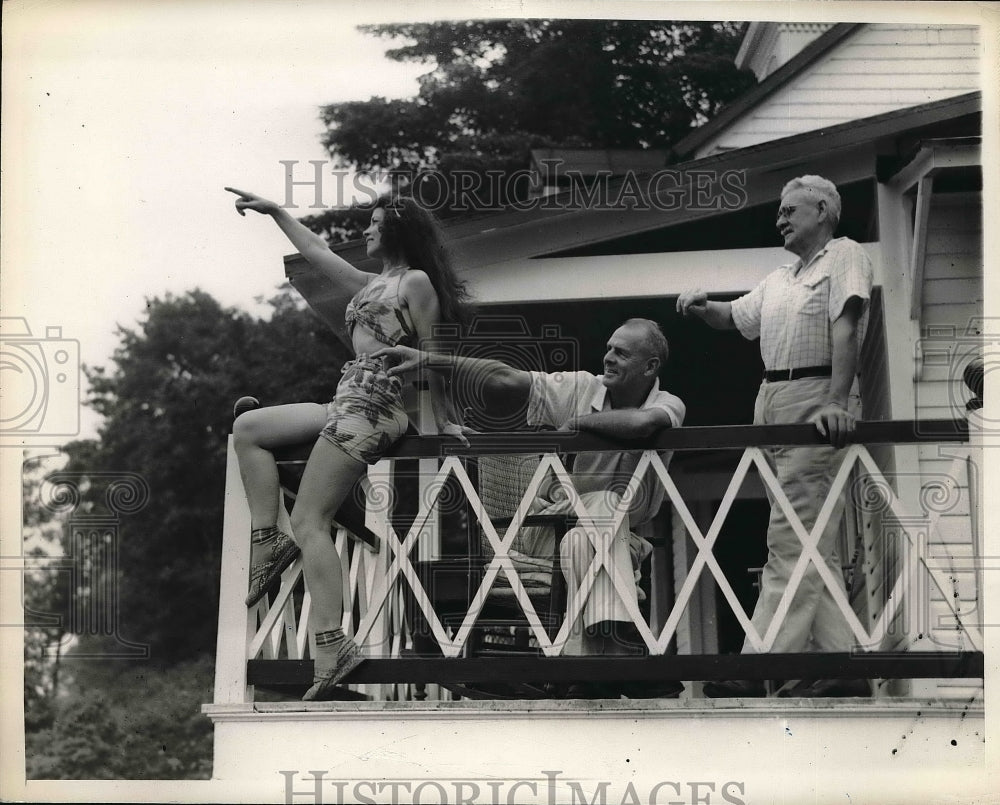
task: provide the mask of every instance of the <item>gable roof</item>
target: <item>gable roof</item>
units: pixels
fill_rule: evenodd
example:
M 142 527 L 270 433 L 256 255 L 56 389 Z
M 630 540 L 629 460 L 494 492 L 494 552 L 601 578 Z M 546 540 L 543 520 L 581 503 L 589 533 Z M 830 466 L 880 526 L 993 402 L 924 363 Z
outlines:
M 746 24 L 743 33 L 743 39 L 734 62 L 739 69 L 748 68 L 754 71 L 758 81 L 762 81 L 811 42 L 833 27 L 836 23 L 800 22 L 780 22 L 756 21 Z M 792 47 L 796 49 L 786 58 L 782 59 L 785 50 Z M 773 58 L 782 60 L 772 67 L 770 63 Z M 795 47 L 796 40 L 802 43 Z
M 756 86 L 743 95 L 714 118 L 678 142 L 673 148 L 674 161 L 686 160 L 703 144 L 730 125 L 747 111 L 761 102 L 802 72 L 819 58 L 862 26 L 862 23 L 839 23 L 809 44 L 798 54 Z
M 745 172 L 748 203 L 776 200 L 778 191 L 788 178 L 783 172 L 801 170 L 804 162 L 816 163 L 817 155 L 831 159 L 846 151 L 857 151 L 856 157 L 848 161 L 849 168 L 855 175 L 875 176 L 876 145 L 887 138 L 896 138 L 980 113 L 981 93 L 973 92 L 765 142 L 732 151 L 722 152 L 672 166 L 671 170 L 682 173 L 711 170 L 719 177 L 732 170 Z M 609 209 L 560 207 L 556 195 L 550 204 L 537 204 L 528 209 L 512 208 L 451 219 L 442 222 L 458 266 L 470 266 L 544 254 L 720 214 L 718 210 L 687 206 L 668 212 L 657 209 Z M 366 256 L 362 240 L 335 245 L 331 249 L 362 270 L 377 271 L 378 262 Z M 286 265 L 302 259 L 299 255 L 286 256 Z M 833 181 L 845 181 L 850 177 L 829 175 Z

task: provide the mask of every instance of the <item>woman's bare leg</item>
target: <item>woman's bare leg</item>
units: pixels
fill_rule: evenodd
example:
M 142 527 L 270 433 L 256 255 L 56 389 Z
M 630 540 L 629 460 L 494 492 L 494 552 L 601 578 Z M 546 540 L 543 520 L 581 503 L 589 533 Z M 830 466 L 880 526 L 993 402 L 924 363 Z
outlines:
M 312 623 L 317 632 L 340 628 L 342 615 L 342 573 L 340 559 L 330 535 L 333 518 L 355 483 L 367 469 L 367 465 L 350 457 L 339 448 L 323 438 L 318 438 L 307 463 L 291 518 L 294 537 L 303 554 L 304 571 L 312 600 Z
M 278 529 L 277 522 L 280 490 L 277 466 L 272 450 L 277 447 L 313 441 L 326 422 L 326 408 L 320 404 L 304 403 L 265 408 L 243 413 L 234 423 L 234 445 L 251 515 L 251 570 L 246 605 L 253 606 L 261 599 L 280 574 L 298 556 L 298 550 L 290 537 Z
M 367 469 L 367 465 L 350 457 L 334 444 L 321 437 L 317 441 L 307 463 L 291 518 L 294 537 L 302 552 L 304 577 L 311 596 L 310 628 L 316 639 L 316 656 L 314 660 L 314 676 L 318 680 L 328 677 L 336 670 L 347 671 L 361 660 L 356 645 L 340 631 L 343 608 L 343 592 L 341 560 L 330 536 L 331 523 L 336 513 L 356 482 Z M 318 682 L 305 696 L 310 699 L 316 697 L 323 686 Z
M 314 441 L 326 423 L 326 406 L 314 403 L 301 403 L 262 408 L 244 413 L 235 420 L 233 431 L 234 445 L 251 515 L 251 529 L 267 528 L 276 525 L 280 492 L 277 467 L 272 451 L 279 447 Z

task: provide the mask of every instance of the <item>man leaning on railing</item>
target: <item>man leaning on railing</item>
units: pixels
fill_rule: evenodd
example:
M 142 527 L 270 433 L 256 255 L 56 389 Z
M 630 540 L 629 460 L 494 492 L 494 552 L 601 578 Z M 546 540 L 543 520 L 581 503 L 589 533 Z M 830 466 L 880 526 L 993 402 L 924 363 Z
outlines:
M 476 384 L 484 393 L 482 397 L 505 412 L 524 409 L 526 425 L 594 433 L 616 439 L 645 439 L 661 428 L 680 427 L 686 410 L 681 400 L 659 387 L 658 373 L 668 356 L 668 344 L 657 323 L 644 319 L 630 319 L 613 332 L 607 343 L 603 376 L 581 371 L 554 374 L 516 369 L 499 361 L 448 354 L 432 354 L 401 346 L 383 349 L 373 357 L 390 356 L 398 363 L 389 374 L 409 372 L 425 367 L 438 372 L 455 374 L 460 384 Z M 641 653 L 644 648 L 610 574 L 620 572 L 629 582 L 626 591 L 635 606 L 638 599 L 638 568 L 652 547 L 631 530 L 653 517 L 663 499 L 663 487 L 657 483 L 643 483 L 630 501 L 628 519 L 614 534 L 609 563 L 598 574 L 562 654 L 577 655 L 619 655 Z M 596 526 L 611 522 L 642 452 L 636 451 L 582 453 L 576 458 L 572 473 L 573 484 Z M 559 545 L 560 559 L 569 592 L 569 608 L 596 554 L 585 527 L 571 528 Z M 556 483 L 544 484 L 532 505 L 532 514 L 567 513 L 572 505 Z M 623 682 L 612 691 L 607 685 L 577 685 L 570 689 L 569 696 L 642 695 Z M 551 528 L 533 529 L 530 552 L 543 557 L 554 556 L 554 536 Z M 664 688 L 644 695 L 677 696 L 684 686 L 679 683 L 669 682 Z M 662 454 L 665 466 L 670 458 L 669 451 Z
M 854 390 L 872 283 L 872 269 L 866 254 L 854 240 L 833 237 L 841 212 L 840 196 L 832 182 L 818 176 L 803 176 L 784 185 L 776 225 L 786 248 L 800 259 L 771 272 L 754 290 L 731 302 L 710 301 L 702 290 L 688 290 L 678 298 L 677 311 L 700 318 L 716 329 L 737 329 L 746 339 L 758 338 L 766 372 L 755 403 L 754 424 L 813 422 L 832 447 L 776 447 L 765 452 L 782 488 L 806 530 L 811 531 L 840 462 L 842 448 L 854 428 L 860 400 Z M 851 650 L 852 632 L 816 569 L 807 569 L 770 650 L 777 652 L 842 652 Z M 768 558 L 763 570 L 760 593 L 751 626 L 763 637 L 774 618 L 803 546 L 781 508 L 773 499 L 767 536 Z M 789 692 L 804 696 L 869 696 L 868 680 L 807 680 Z M 840 500 L 816 546 L 835 577 L 843 582 L 837 542 L 844 500 Z M 766 695 L 762 681 L 735 680 L 705 684 L 704 693 L 710 697 Z M 742 653 L 755 650 L 748 636 Z

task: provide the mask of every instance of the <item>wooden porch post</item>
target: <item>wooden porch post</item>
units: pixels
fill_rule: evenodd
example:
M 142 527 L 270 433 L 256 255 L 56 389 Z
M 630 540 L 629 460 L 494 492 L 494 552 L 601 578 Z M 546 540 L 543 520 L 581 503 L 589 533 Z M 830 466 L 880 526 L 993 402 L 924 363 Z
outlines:
M 252 701 L 254 693 L 246 681 L 247 648 L 254 635 L 253 611 L 245 607 L 250 558 L 250 515 L 233 445 L 233 440 L 231 435 L 228 442 L 223 533 L 223 541 L 214 698 L 214 704 L 234 704 Z

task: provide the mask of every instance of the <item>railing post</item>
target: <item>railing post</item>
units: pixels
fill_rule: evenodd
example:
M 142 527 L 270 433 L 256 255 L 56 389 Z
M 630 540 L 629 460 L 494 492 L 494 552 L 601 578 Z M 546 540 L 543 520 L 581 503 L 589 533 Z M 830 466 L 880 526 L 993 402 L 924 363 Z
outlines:
M 432 518 L 417 543 L 418 557 L 420 561 L 429 561 L 439 559 L 441 554 L 440 523 L 440 511 L 438 517 Z M 420 390 L 418 394 L 418 425 L 421 434 L 436 434 L 438 430 L 434 415 L 430 390 Z M 439 467 L 439 461 L 435 458 L 423 458 L 418 461 L 418 512 L 420 503 L 428 499 L 431 480 L 435 477 Z
M 358 621 L 365 616 L 373 604 L 382 608 L 361 645 L 364 655 L 375 657 L 388 657 L 391 637 L 389 623 L 391 616 L 392 591 L 388 590 L 384 602 L 372 600 L 378 594 L 379 586 L 375 580 L 387 577 L 391 550 L 389 546 L 388 531 L 391 527 L 393 467 L 392 460 L 383 459 L 368 469 L 369 485 L 366 496 L 366 516 L 365 525 L 380 538 L 380 546 L 378 554 L 370 555 L 368 550 L 359 545 L 355 552 L 359 575 L 359 591 L 363 589 L 365 596 L 358 595 Z M 383 684 L 361 685 L 362 691 L 378 700 L 386 700 L 389 686 Z M 345 543 L 345 559 L 348 548 Z
M 232 435 L 228 439 L 227 455 L 222 558 L 214 699 L 215 705 L 252 702 L 253 690 L 246 682 L 247 648 L 254 635 L 253 610 L 248 611 L 244 605 L 250 561 L 250 515 L 234 449 Z
M 970 515 L 974 531 L 974 546 L 976 559 L 981 563 L 984 555 L 984 525 L 982 501 L 979 493 L 982 486 L 983 473 L 984 417 L 983 407 L 984 397 L 984 361 L 982 357 L 977 357 L 966 366 L 963 375 L 963 380 L 973 395 L 966 405 L 966 415 L 969 431 L 968 453 L 970 465 L 969 471 Z M 982 605 L 982 567 L 977 574 L 977 598 L 980 608 Z

